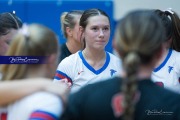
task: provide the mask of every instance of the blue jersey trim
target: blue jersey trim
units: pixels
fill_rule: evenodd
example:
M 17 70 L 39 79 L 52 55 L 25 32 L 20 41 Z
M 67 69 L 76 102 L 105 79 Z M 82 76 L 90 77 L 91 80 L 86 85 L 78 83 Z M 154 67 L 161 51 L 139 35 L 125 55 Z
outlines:
M 157 72 L 162 68 L 163 68 L 165 64 L 166 64 L 170 57 L 172 53 L 172 49 L 169 49 L 168 53 L 165 59 L 158 67 L 153 70 L 153 72 Z
M 78 51 L 80 52 L 78 53 L 80 57 L 81 58 L 84 65 L 91 71 L 95 74 L 97 75 L 101 73 L 108 67 L 110 60 L 110 56 L 108 52 L 106 52 L 106 61 L 102 68 L 98 69 L 100 70 L 95 70 L 92 66 L 88 64 L 84 57 L 82 53 L 82 51 Z

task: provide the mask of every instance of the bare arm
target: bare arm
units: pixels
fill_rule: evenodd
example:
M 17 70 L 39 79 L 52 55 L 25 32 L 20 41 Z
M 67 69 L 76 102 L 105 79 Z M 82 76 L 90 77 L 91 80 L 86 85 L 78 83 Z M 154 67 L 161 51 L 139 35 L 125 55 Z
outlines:
M 25 80 L 21 80 L 23 81 L 18 80 L 6 82 L 7 81 L 0 82 L 0 106 L 5 106 L 17 100 L 22 98 L 27 95 L 31 94 L 38 91 L 46 91 L 51 92 L 57 94 L 63 98 L 64 99 L 66 99 L 66 96 L 69 91 L 67 86 L 63 84 L 58 85 L 53 83 L 52 80 L 51 80 L 44 78 L 35 78 L 32 80 L 33 79 Z

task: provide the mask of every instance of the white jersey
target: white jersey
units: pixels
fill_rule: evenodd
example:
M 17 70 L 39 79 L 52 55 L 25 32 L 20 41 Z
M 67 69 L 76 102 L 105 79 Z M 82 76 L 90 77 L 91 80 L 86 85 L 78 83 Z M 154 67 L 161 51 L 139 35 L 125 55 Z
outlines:
M 169 51 L 164 61 L 156 68 L 154 70 L 152 73 L 152 80 L 158 84 L 158 85 L 163 86 L 166 88 L 167 88 L 178 93 L 180 93 L 180 52 L 176 52 L 175 50 L 169 49 Z
M 60 98 L 57 96 L 51 93 L 45 92 L 37 92 L 22 99 L 16 102 L 11 105 L 8 106 L 8 113 L 7 120 L 59 120 L 59 116 L 61 115 L 63 108 L 62 102 Z
M 89 65 L 83 56 L 82 51 L 79 51 L 74 54 L 70 55 L 72 56 L 67 57 L 64 59 L 62 61 L 58 66 L 55 77 L 54 76 L 54 81 L 64 79 L 64 78 L 68 79 L 68 81 L 72 83 L 72 87 L 71 92 L 73 92 L 77 90 L 83 86 L 107 79 L 111 77 L 118 76 L 120 75 L 120 73 L 122 70 L 121 62 L 119 58 L 114 55 L 110 53 L 106 52 L 106 61 L 102 68 L 98 69 L 100 70 L 96 70 L 91 66 Z

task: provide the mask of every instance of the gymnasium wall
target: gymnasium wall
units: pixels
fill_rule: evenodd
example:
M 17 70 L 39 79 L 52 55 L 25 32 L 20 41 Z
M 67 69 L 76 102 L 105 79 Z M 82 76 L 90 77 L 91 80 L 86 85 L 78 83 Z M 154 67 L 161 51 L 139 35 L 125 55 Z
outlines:
M 137 9 L 158 9 L 156 8 L 163 10 L 167 9 L 168 8 L 172 8 L 174 10 L 180 15 L 180 9 L 179 4 L 180 6 L 180 0 L 114 0 L 114 20 L 117 20 L 121 18 L 127 13 L 132 10 Z
M 11 12 L 14 10 L 15 10 L 17 15 L 21 18 L 23 22 L 30 24 L 31 23 L 40 23 L 49 27 L 54 30 L 59 37 L 60 44 L 64 43 L 65 41 L 62 34 L 60 30 L 60 17 L 61 13 L 65 11 L 76 10 L 83 10 L 91 8 L 98 8 L 104 10 L 109 16 L 111 20 L 111 27 L 112 25 L 111 34 L 112 32 L 108 45 L 106 46 L 106 50 L 110 52 L 112 52 L 112 48 L 111 46 L 112 42 L 112 38 L 114 31 L 113 9 L 113 0 L 0 0 L 0 13 L 3 12 Z
M 83 10 L 91 8 L 98 8 L 103 10 L 109 15 L 111 22 L 111 35 L 110 40 L 106 48 L 107 51 L 112 52 L 112 40 L 114 32 L 116 21 L 121 18 L 127 13 L 132 10 L 137 9 L 158 9 L 156 8 L 162 9 L 171 8 L 177 12 L 179 15 L 180 13 L 180 0 L 134 0 L 83 0 L 0 0 L 0 12 L 10 12 L 14 10 L 15 10 L 17 15 L 24 21 L 22 22 L 31 23 L 40 23 L 45 25 L 49 27 L 54 30 L 59 37 L 60 44 L 64 43 L 65 41 L 60 30 L 60 14 L 65 11 L 74 10 Z

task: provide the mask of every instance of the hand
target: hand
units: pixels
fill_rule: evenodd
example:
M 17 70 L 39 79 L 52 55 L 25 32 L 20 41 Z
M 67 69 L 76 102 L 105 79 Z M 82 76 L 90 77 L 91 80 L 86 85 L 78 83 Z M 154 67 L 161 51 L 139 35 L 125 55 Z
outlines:
M 68 88 L 71 88 L 72 84 L 69 82 L 68 81 L 65 77 L 64 79 L 59 80 L 55 80 L 52 82 L 56 83 L 63 84 L 67 85 Z
M 71 83 L 70 84 L 67 80 L 63 79 L 62 81 L 60 80 L 55 81 L 50 84 L 44 88 L 45 91 L 50 92 L 57 95 L 61 97 L 63 102 L 64 102 L 65 105 L 67 100 L 67 96 L 68 96 L 70 91 Z

